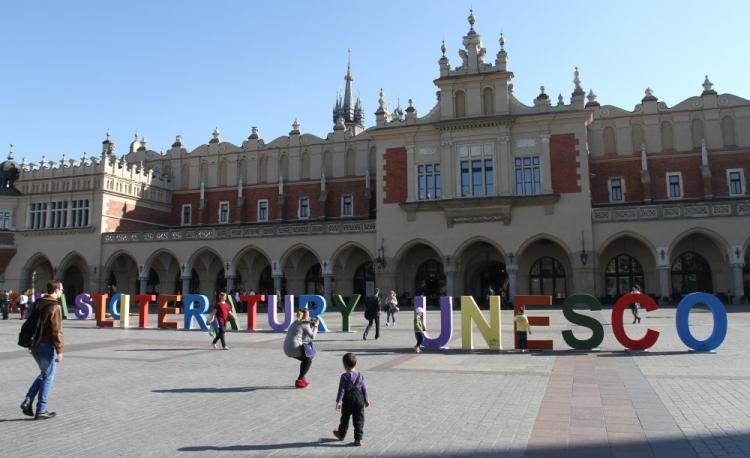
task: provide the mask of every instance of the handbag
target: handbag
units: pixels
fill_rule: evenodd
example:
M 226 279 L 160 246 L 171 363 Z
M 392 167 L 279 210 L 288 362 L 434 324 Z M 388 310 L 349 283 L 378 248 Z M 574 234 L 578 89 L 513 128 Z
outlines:
M 316 350 L 313 344 L 313 342 L 304 342 L 303 345 L 303 352 L 305 357 L 310 358 L 314 358 L 316 354 Z

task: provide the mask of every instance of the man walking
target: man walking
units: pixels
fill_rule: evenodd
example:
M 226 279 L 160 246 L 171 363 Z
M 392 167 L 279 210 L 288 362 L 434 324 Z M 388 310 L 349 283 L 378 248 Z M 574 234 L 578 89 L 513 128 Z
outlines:
M 37 330 L 30 350 L 41 372 L 31 385 L 25 399 L 21 405 L 22 413 L 28 416 L 34 416 L 35 420 L 55 418 L 56 413 L 47 411 L 47 403 L 54 379 L 56 364 L 62 361 L 63 344 L 62 314 L 59 299 L 63 292 L 62 282 L 58 280 L 51 280 L 46 287 L 46 293 L 40 299 L 35 302 L 31 312 L 38 314 L 37 325 Z M 38 396 L 36 415 L 33 410 L 33 401 Z
M 365 304 L 365 318 L 369 321 L 363 335 L 363 340 L 366 340 L 373 323 L 375 323 L 375 339 L 378 339 L 380 335 L 380 324 L 381 302 L 379 296 L 379 289 L 375 287 L 373 295 L 367 297 Z

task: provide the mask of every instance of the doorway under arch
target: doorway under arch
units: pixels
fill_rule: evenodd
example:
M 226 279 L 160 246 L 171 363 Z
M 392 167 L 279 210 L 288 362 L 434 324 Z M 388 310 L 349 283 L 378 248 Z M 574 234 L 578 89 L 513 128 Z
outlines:
M 698 253 L 690 251 L 686 251 L 676 257 L 672 264 L 671 270 L 672 290 L 673 298 L 678 299 L 687 294 L 693 292 L 704 292 L 713 293 L 713 283 L 711 267 L 706 259 Z

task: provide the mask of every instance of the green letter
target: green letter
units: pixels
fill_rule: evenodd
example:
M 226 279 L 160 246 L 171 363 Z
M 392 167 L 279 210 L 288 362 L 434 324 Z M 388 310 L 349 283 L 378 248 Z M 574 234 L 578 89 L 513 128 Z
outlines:
M 562 332 L 563 339 L 571 348 L 579 350 L 590 350 L 597 347 L 602 343 L 604 336 L 604 332 L 602 324 L 597 320 L 590 316 L 578 313 L 572 308 L 576 305 L 580 304 L 587 305 L 591 311 L 596 311 L 601 310 L 601 304 L 594 296 L 587 294 L 574 294 L 566 299 L 562 306 L 563 314 L 568 321 L 574 324 L 591 329 L 593 335 L 589 339 L 581 340 L 576 338 L 571 330 L 566 330 Z
M 343 298 L 340 294 L 333 294 L 334 303 L 339 307 L 342 318 L 342 332 L 351 332 L 350 317 L 359 301 L 362 295 L 358 294 L 353 294 L 349 299 L 349 303 L 345 305 Z

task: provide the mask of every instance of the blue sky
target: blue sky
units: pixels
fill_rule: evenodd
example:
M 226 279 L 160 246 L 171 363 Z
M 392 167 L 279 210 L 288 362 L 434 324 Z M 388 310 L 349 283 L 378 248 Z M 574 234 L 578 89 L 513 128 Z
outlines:
M 700 92 L 705 73 L 715 84 L 715 90 L 750 98 L 747 22 L 750 12 L 750 2 L 645 1 L 394 1 L 372 2 L 296 1 L 275 2 L 166 0 L 118 2 L 71 0 L 67 1 L 8 1 L 0 3 L 0 45 L 2 61 L 0 76 L 0 154 L 5 155 L 9 143 L 15 144 L 15 159 L 39 160 L 99 153 L 105 132 L 110 129 L 119 154 L 124 153 L 136 130 L 147 137 L 151 150 L 168 149 L 179 133 L 190 150 L 208 141 L 217 125 L 223 139 L 239 145 L 256 125 L 267 142 L 290 131 L 294 117 L 299 117 L 302 131 L 323 137 L 332 130 L 331 111 L 337 92 L 343 89 L 347 58 L 347 48 L 351 48 L 355 90 L 362 97 L 368 126 L 373 126 L 379 88 L 383 87 L 391 109 L 412 97 L 421 116 L 434 106 L 440 43 L 444 38 L 452 65 L 460 63 L 457 53 L 468 27 L 466 18 L 472 5 L 488 57 L 493 62 L 501 30 L 505 35 L 510 68 L 515 74 L 515 95 L 529 105 L 543 84 L 554 101 L 560 91 L 567 101 L 572 90 L 573 67 L 579 66 L 584 89 L 593 88 L 600 102 L 632 110 L 649 85 L 659 99 L 671 106 Z

